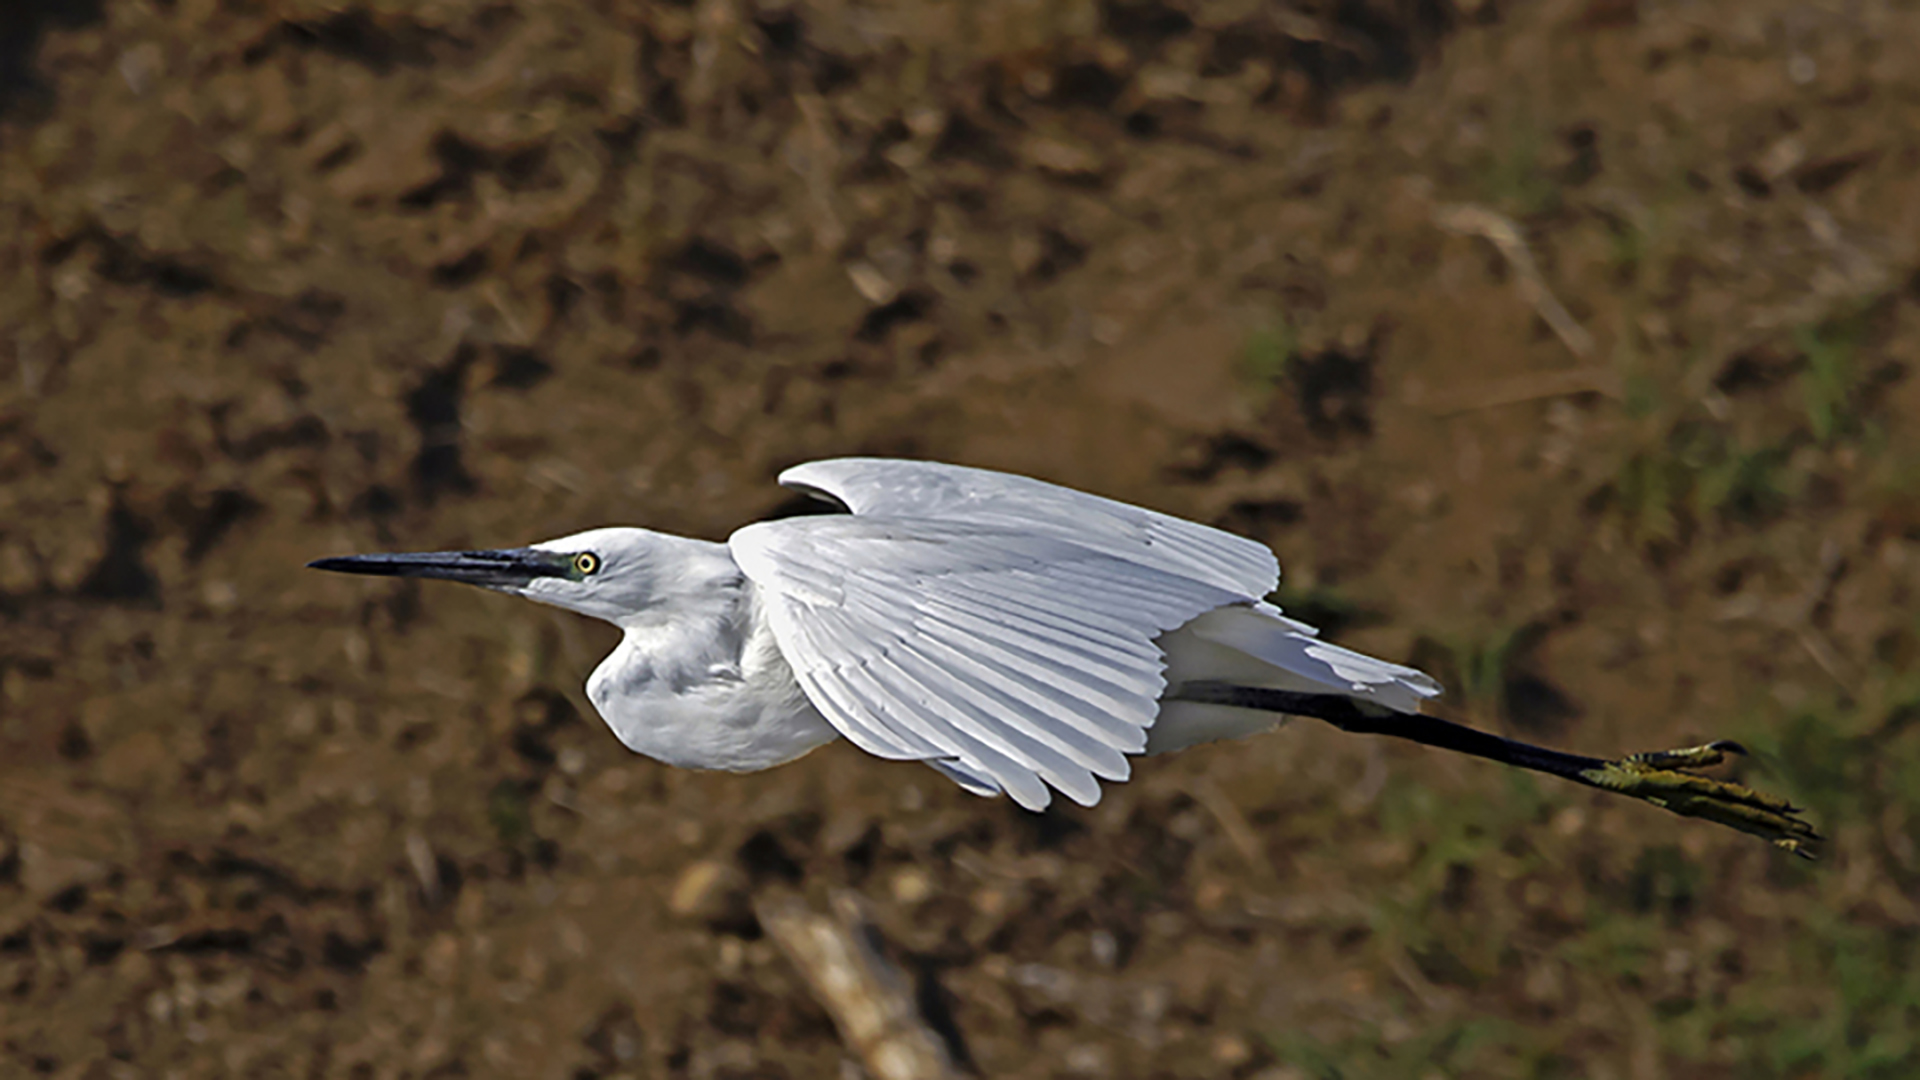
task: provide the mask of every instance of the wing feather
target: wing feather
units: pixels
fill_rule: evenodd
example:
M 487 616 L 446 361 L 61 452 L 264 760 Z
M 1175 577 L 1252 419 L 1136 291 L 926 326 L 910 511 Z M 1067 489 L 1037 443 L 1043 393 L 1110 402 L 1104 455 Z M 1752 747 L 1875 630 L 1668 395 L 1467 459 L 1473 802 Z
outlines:
M 1123 779 L 1127 770 L 1124 755 L 1103 739 L 1102 734 L 1076 723 L 1071 709 L 1042 714 L 1034 709 L 1034 697 L 1020 693 L 1021 687 L 1011 694 L 1003 676 L 974 658 L 949 651 L 942 657 L 929 656 L 929 650 L 904 642 L 896 653 L 903 668 L 919 674 L 924 685 L 929 674 L 950 696 L 946 700 L 960 704 L 986 725 L 1000 724 L 1067 758 L 1076 769 L 1112 780 Z
M 889 654 L 897 677 L 905 685 L 917 688 L 930 696 L 917 703 L 923 710 L 942 717 L 956 738 L 972 737 L 1005 755 L 1009 759 L 1086 806 L 1099 799 L 1099 789 L 1088 769 L 1077 763 L 1055 740 L 1046 738 L 1017 720 L 1018 715 L 997 718 L 973 692 L 974 688 L 965 680 L 952 677 L 952 672 L 933 670 L 909 649 L 901 648 Z
M 823 710 L 841 718 L 835 727 L 864 750 L 877 756 L 895 760 L 923 760 L 940 756 L 943 752 L 940 747 L 898 727 L 882 726 L 866 718 L 878 715 L 877 707 L 870 699 L 866 699 L 845 679 L 823 679 L 809 672 L 797 675 L 803 691 Z
M 1002 794 L 1003 790 L 997 782 L 976 767 L 952 758 L 928 760 L 924 763 L 937 770 L 971 794 L 990 797 Z
M 837 680 L 849 690 L 862 712 L 862 719 L 891 734 L 898 733 L 911 743 L 924 748 L 927 758 L 955 755 L 953 734 L 937 716 L 928 715 L 920 703 L 912 700 L 910 689 L 902 687 L 888 678 L 889 673 L 875 670 L 871 661 L 864 661 L 821 673 L 821 681 Z
M 1253 602 L 1249 595 L 1024 527 L 996 527 L 968 521 L 832 516 L 795 518 L 747 526 L 729 540 L 736 560 L 763 597 L 771 630 L 809 699 L 828 721 L 863 748 L 885 757 L 920 757 L 975 791 L 1000 789 L 1031 810 L 1047 805 L 1050 787 L 1087 806 L 1100 799 L 1099 779 L 1119 780 L 1130 774 L 1125 754 L 1143 750 L 1165 683 L 1157 636 L 1221 606 Z
M 988 603 L 996 605 L 1008 615 L 1008 627 L 1026 624 L 1049 635 L 1045 639 L 1080 656 L 1079 665 L 1105 672 L 1113 681 L 1145 688 L 1155 687 L 1156 674 L 1143 674 L 1138 667 L 1140 651 L 1105 621 L 1088 619 L 1085 612 L 1073 610 L 1073 598 L 1053 595 L 1036 595 L 1032 582 L 984 580 L 974 583 L 973 592 Z
M 1228 647 L 1290 675 L 1325 688 L 1407 712 L 1418 712 L 1422 700 L 1440 694 L 1440 685 L 1425 673 L 1319 640 L 1313 628 L 1283 616 L 1278 609 L 1263 603 L 1214 614 L 1191 625 L 1190 632 L 1200 639 Z
M 1108 708 L 1124 716 L 1132 706 L 1128 703 L 1145 693 L 1157 696 L 1164 687 L 1164 679 L 1157 674 L 1145 678 L 1129 666 L 1130 657 L 1121 657 L 1109 664 L 1109 655 L 1095 653 L 1057 635 L 1035 633 L 1023 627 L 1019 636 L 1010 635 L 1008 622 L 975 617 L 986 606 L 973 597 L 929 597 L 926 602 L 927 610 L 972 635 L 984 651 L 996 644 L 1028 665 L 1042 678 L 1057 679 L 1062 668 L 1075 672 L 1074 687 L 1081 696 L 1095 695 L 1092 700 L 1104 700 Z
M 970 652 L 953 647 L 943 635 L 929 638 L 925 647 L 931 658 L 955 665 L 973 667 L 979 678 L 991 684 L 1013 700 L 1030 703 L 1036 700 L 1048 703 L 1063 721 L 1087 732 L 1092 737 L 1123 752 L 1132 752 L 1144 746 L 1144 726 L 1124 718 L 1131 705 L 1121 694 L 1095 684 L 1093 680 L 1060 682 L 1049 678 L 1048 669 L 1037 666 L 1006 647 L 1004 643 L 978 638 L 967 643 Z
M 1066 540 L 1085 549 L 1248 596 L 1261 597 L 1274 590 L 1280 571 L 1272 551 L 1256 541 L 1150 510 L 1025 477 L 940 463 L 866 458 L 843 458 L 806 463 L 785 470 L 778 479 L 785 486 L 832 496 L 857 514 L 907 519 L 959 521 Z

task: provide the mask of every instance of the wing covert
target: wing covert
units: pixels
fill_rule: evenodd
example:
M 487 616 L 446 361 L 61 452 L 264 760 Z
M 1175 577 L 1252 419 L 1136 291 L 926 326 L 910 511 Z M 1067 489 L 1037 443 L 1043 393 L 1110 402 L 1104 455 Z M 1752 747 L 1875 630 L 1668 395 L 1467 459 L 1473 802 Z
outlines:
M 1120 559 L 1258 598 L 1272 592 L 1279 579 L 1279 564 L 1271 551 L 1258 542 L 1194 522 L 1022 476 L 940 463 L 869 458 L 843 458 L 805 463 L 782 471 L 778 481 L 789 488 L 830 495 L 859 515 L 881 515 L 905 519 L 962 521 L 1049 536 Z
M 846 738 L 879 757 L 926 760 L 976 792 L 1000 788 L 1030 810 L 1047 805 L 1050 786 L 1086 806 L 1099 800 L 1099 779 L 1122 780 L 1130 774 L 1126 754 L 1144 751 L 1147 730 L 1158 715 L 1165 660 L 1155 638 L 1207 611 L 1253 597 L 1044 534 L 958 520 L 915 520 L 865 515 L 792 518 L 746 526 L 728 540 L 736 561 L 758 589 L 774 636 L 810 701 Z

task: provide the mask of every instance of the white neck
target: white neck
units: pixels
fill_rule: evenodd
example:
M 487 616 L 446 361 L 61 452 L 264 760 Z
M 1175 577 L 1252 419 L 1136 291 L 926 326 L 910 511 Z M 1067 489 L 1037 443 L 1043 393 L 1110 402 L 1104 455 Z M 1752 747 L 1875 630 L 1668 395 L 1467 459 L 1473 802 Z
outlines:
M 786 762 L 838 736 L 806 699 L 774 641 L 751 585 L 722 545 L 688 541 L 708 550 L 691 552 L 671 581 L 663 582 L 659 602 L 623 623 L 623 642 L 597 667 L 587 686 L 590 699 L 619 739 L 630 749 L 678 767 L 753 771 Z

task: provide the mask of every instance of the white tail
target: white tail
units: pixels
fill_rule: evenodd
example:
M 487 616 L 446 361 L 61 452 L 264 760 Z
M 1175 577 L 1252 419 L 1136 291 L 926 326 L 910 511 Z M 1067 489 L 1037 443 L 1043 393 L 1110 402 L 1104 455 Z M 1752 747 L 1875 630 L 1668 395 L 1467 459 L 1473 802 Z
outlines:
M 1208 683 L 1344 696 L 1403 712 L 1419 712 L 1421 700 L 1439 695 L 1442 687 L 1425 673 L 1318 640 L 1316 628 L 1287 617 L 1271 604 L 1216 608 L 1158 639 L 1167 661 L 1167 689 L 1158 719 L 1148 733 L 1147 754 L 1163 753 L 1218 739 L 1246 737 L 1273 729 L 1283 718 L 1268 712 L 1224 705 L 1169 700 L 1186 683 Z

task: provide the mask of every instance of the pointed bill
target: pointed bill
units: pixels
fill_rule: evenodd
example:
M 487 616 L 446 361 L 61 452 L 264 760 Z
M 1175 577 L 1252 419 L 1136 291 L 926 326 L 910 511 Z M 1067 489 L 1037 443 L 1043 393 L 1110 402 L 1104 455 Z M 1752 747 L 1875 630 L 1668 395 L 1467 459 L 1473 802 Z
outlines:
M 376 576 L 445 579 L 492 588 L 519 589 L 542 577 L 563 577 L 569 574 L 569 557 L 563 554 L 528 548 L 445 552 L 364 554 L 320 559 L 307 564 L 309 568 L 335 572 Z

